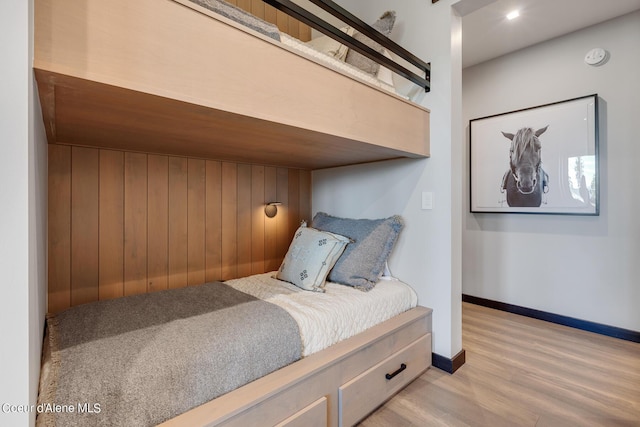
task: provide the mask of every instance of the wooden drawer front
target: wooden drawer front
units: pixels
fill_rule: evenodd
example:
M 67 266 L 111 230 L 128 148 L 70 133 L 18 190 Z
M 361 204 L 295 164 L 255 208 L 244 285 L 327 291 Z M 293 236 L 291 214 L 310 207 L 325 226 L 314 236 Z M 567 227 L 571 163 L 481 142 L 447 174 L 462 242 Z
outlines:
M 427 334 L 345 384 L 339 388 L 339 402 L 340 426 L 351 426 L 368 414 L 390 397 L 401 389 L 427 369 L 431 363 L 431 334 Z M 392 375 L 397 374 L 388 380 L 386 374 Z
M 281 422 L 275 427 L 327 427 L 327 397 L 322 397 L 293 415 Z

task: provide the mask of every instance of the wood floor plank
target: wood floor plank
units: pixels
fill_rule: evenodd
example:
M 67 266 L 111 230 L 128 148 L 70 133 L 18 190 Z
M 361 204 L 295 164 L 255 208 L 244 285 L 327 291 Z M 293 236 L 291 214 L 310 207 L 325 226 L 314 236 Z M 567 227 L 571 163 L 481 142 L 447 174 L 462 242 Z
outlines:
M 150 291 L 164 290 L 168 288 L 168 233 L 169 223 L 168 212 L 169 208 L 168 195 L 168 156 L 154 155 L 148 155 L 148 227 L 149 231 L 148 236 L 148 286 Z
M 72 147 L 71 152 L 71 289 L 71 306 L 99 300 L 99 157 L 99 151 L 94 149 L 82 147 Z
M 188 159 L 188 192 L 187 205 L 188 231 L 187 250 L 188 274 L 187 279 L 189 285 L 196 285 L 205 283 L 205 248 L 206 206 L 205 202 L 206 186 L 206 165 L 205 160 L 197 159 Z
M 56 313 L 70 307 L 71 299 L 71 146 L 48 144 L 49 161 L 48 172 L 48 202 L 49 206 L 48 223 L 48 312 Z
M 387 426 L 514 426 L 548 427 L 565 426 L 640 426 L 640 344 L 600 335 L 463 302 L 463 346 L 466 351 L 466 362 L 455 374 L 450 375 L 433 367 L 359 424 L 364 427 Z
M 124 295 L 124 179 L 124 152 L 108 150 L 100 150 L 99 155 L 99 250 L 99 299 L 102 300 L 120 297 Z
M 265 220 L 266 216 L 264 212 L 265 202 L 265 167 L 261 165 L 252 165 L 251 178 L 251 239 L 252 243 L 251 248 L 251 274 L 256 274 L 261 271 L 265 271 Z
M 147 278 L 147 221 L 148 217 L 147 204 L 148 179 L 147 170 L 147 155 L 143 153 L 136 153 L 126 152 L 124 156 L 124 295 L 134 295 L 144 293 L 148 291 Z
M 205 269 L 206 267 L 205 280 L 208 282 L 221 279 L 222 275 L 221 269 L 222 261 L 222 225 L 221 202 L 222 187 L 221 164 L 219 161 L 206 160 L 206 206 L 205 219 L 206 223 L 205 230 Z
M 237 271 L 238 259 L 237 241 L 238 224 L 237 220 L 238 208 L 238 163 L 223 162 L 221 170 L 222 178 L 221 205 L 221 214 L 222 228 L 221 237 L 222 275 L 221 279 L 226 280 L 238 277 Z
M 168 280 L 168 289 L 184 287 L 188 285 L 188 160 L 185 158 L 173 157 L 169 157 L 168 186 Z

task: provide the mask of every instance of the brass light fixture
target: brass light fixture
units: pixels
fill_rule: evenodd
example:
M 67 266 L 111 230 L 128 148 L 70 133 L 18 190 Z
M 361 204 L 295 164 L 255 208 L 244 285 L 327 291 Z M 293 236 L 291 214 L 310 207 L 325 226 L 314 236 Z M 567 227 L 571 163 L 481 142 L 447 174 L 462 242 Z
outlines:
M 268 203 L 267 203 L 264 209 L 266 217 L 272 218 L 276 216 L 277 214 L 277 207 L 283 204 L 280 202 L 270 202 Z

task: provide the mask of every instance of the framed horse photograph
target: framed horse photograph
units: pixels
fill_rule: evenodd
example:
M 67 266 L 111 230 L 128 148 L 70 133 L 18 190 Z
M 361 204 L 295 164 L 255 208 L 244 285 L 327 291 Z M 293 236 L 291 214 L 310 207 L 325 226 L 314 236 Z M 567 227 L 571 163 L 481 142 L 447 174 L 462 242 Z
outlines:
M 470 120 L 470 211 L 476 213 L 516 213 L 594 215 L 599 215 L 598 101 L 598 96 L 594 94 L 582 97 Z

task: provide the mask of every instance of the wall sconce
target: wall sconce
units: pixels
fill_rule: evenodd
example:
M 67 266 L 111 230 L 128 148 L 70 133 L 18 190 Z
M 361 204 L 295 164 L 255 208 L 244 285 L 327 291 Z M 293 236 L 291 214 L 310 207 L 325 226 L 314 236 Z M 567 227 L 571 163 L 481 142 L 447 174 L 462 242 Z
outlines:
M 272 218 L 276 216 L 277 214 L 277 207 L 283 204 L 280 202 L 270 202 L 268 203 L 267 203 L 264 209 L 266 217 Z

